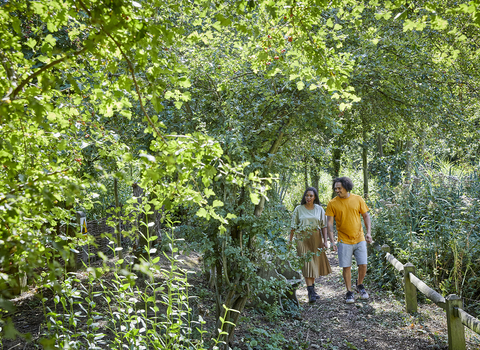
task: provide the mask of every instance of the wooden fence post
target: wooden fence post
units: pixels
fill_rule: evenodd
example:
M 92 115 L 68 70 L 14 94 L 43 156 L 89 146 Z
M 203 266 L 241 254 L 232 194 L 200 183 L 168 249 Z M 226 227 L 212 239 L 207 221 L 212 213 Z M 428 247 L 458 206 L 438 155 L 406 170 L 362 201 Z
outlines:
M 410 273 L 415 274 L 416 269 L 414 265 L 410 263 L 404 264 L 404 287 L 405 295 L 406 313 L 413 313 L 417 312 L 417 290 L 415 286 L 411 283 L 410 278 Z
M 445 298 L 446 302 L 447 327 L 448 329 L 448 340 L 449 350 L 465 350 L 466 348 L 464 329 L 464 325 L 463 325 L 461 320 L 454 311 L 454 308 L 463 308 L 463 299 L 454 294 L 450 294 Z

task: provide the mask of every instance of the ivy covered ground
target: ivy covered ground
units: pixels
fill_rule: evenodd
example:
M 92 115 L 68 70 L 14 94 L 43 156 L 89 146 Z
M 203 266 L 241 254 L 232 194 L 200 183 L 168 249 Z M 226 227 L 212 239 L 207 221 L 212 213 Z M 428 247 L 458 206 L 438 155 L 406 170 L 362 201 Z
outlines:
M 251 302 L 243 312 L 236 331 L 232 349 L 376 349 L 448 349 L 447 337 L 446 318 L 443 310 L 433 304 L 419 303 L 419 312 L 412 316 L 405 312 L 401 292 L 384 291 L 366 284 L 371 297 L 368 301 L 357 300 L 355 304 L 349 305 L 344 303 L 344 288 L 340 270 L 335 253 L 329 251 L 328 256 L 333 271 L 330 275 L 316 279 L 317 289 L 322 298 L 314 304 L 308 304 L 305 285 L 296 292 L 301 305 L 300 314 L 296 318 L 286 315 L 275 305 L 268 308 L 256 306 Z M 37 296 L 31 291 L 14 300 L 18 308 L 13 317 L 16 328 L 22 332 L 31 334 L 32 343 L 21 340 L 3 340 L 3 349 L 38 349 L 42 335 L 46 332 L 42 306 Z M 194 314 L 201 315 L 206 322 L 207 338 L 213 334 L 214 322 L 214 292 L 207 287 L 200 256 L 193 252 L 187 256 L 179 255 L 179 267 L 189 271 L 189 282 L 191 286 L 189 293 Z M 480 337 L 466 328 L 467 349 L 478 349 L 480 345 Z M 169 269 L 170 262 L 163 257 L 159 263 L 165 269 Z M 85 279 L 86 272 L 80 270 L 76 277 Z M 105 310 L 106 304 L 98 303 L 97 311 Z M 54 305 L 48 293 L 43 296 L 50 298 L 46 305 Z

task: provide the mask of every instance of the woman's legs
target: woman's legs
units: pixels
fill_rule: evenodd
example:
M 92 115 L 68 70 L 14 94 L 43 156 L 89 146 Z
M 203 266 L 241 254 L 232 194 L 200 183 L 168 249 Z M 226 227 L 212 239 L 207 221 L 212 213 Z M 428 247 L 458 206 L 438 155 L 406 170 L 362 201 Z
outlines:
M 307 285 L 307 287 L 313 285 L 315 280 L 315 278 L 309 277 L 305 277 L 305 281 Z
M 314 303 L 316 300 L 317 299 L 316 294 L 314 290 L 314 283 L 315 279 L 310 277 L 305 277 L 305 279 L 307 286 L 308 295 L 309 303 Z

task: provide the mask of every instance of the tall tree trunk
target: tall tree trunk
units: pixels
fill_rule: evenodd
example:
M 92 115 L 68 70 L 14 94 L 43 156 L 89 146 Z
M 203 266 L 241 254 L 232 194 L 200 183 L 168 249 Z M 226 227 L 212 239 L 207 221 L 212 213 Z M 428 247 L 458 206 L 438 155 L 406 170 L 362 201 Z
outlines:
M 311 171 L 311 185 L 317 189 L 318 192 L 319 187 L 320 175 L 318 171 L 318 169 L 314 169 L 316 170 Z
M 306 157 L 305 156 L 303 160 L 304 170 L 304 178 L 305 188 L 307 188 L 309 187 L 308 176 L 308 158 Z
M 273 161 L 273 157 L 270 155 L 273 155 L 277 153 L 279 149 L 285 135 L 283 129 L 286 128 L 290 125 L 291 121 L 292 120 L 289 120 L 286 125 L 285 125 L 281 127 L 277 138 L 273 143 L 271 147 L 267 153 L 267 160 L 264 165 L 264 172 L 268 172 Z M 263 211 L 265 204 L 265 198 L 266 197 L 262 196 L 259 203 L 255 206 L 254 213 L 255 217 L 260 217 L 260 216 Z
M 332 151 L 332 165 L 331 169 L 332 171 L 331 176 L 332 174 L 332 179 L 339 177 L 341 166 L 342 149 L 339 140 L 335 142 L 334 147 Z M 334 198 L 336 194 L 332 189 L 332 196 L 330 197 Z
M 382 157 L 384 156 L 383 149 L 383 139 L 381 133 L 378 133 L 377 136 L 377 150 L 380 157 Z
M 283 174 L 282 173 L 281 178 L 278 184 L 278 194 L 280 202 L 283 204 L 283 201 L 285 197 L 288 185 L 289 182 L 291 177 L 291 173 L 289 172 L 287 175 Z
M 250 294 L 250 287 L 248 283 L 239 288 L 241 275 L 243 274 L 239 273 L 237 279 L 230 284 L 230 289 L 224 303 L 229 309 L 237 310 L 239 312 L 229 311 L 225 320 L 235 324 L 238 322 L 238 317 L 243 310 Z M 269 171 L 273 161 L 272 155 L 276 154 L 278 151 L 285 135 L 284 128 L 287 128 L 291 122 L 291 120 L 289 120 L 286 125 L 282 126 L 279 131 L 277 139 L 275 140 L 267 153 L 267 160 L 264 165 L 263 171 L 266 173 Z M 234 336 L 235 326 L 228 323 L 224 325 L 224 331 L 228 333 L 220 337 L 225 343 L 223 347 L 225 349 L 229 349 L 229 342 L 232 341 Z M 258 204 L 255 205 L 254 214 L 256 217 L 260 217 L 264 209 L 265 203 L 265 197 L 262 196 Z M 251 250 L 253 243 L 253 236 L 249 235 L 246 245 Z M 220 299 L 219 297 L 221 289 L 219 289 L 217 284 L 216 288 L 217 302 L 218 307 Z M 220 321 L 217 317 L 217 329 L 219 329 Z M 217 272 L 217 278 L 219 279 L 222 275 Z M 244 193 L 241 201 L 247 195 Z M 219 258 L 217 255 L 217 262 L 219 262 Z M 223 269 L 227 269 L 225 265 Z M 225 260 L 223 264 L 227 263 Z
M 363 173 L 363 180 L 364 198 L 368 198 L 369 191 L 368 184 L 368 152 L 367 135 L 365 127 L 363 130 L 363 136 L 362 153 Z
M 79 267 L 77 261 L 78 253 L 72 252 L 71 252 L 66 263 L 66 268 L 67 272 L 72 272 L 76 271 Z M 69 223 L 65 229 L 65 235 L 68 237 L 72 237 L 72 238 L 76 237 L 76 230 L 75 225 L 76 221 L 76 217 L 72 217 Z M 73 205 L 74 204 L 70 203 L 68 203 L 70 204 L 65 203 L 65 209 L 72 213 Z
M 311 186 L 315 187 L 318 191 L 320 178 L 320 173 L 319 168 L 320 170 L 321 161 L 320 159 L 316 157 L 312 157 L 313 161 L 311 165 L 310 170 Z
M 409 139 L 408 138 L 406 148 L 407 146 L 407 157 L 405 175 L 405 181 L 408 183 L 410 183 L 411 171 L 412 165 L 413 147 L 413 143 L 411 139 Z

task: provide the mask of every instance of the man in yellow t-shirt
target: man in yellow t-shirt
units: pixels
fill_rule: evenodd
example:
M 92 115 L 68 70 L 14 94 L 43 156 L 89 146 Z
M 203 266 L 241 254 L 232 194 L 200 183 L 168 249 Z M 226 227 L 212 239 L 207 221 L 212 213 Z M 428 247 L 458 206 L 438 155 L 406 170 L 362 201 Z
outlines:
M 333 247 L 335 251 L 338 251 L 339 266 L 343 268 L 343 276 L 347 290 L 346 297 L 346 303 L 354 303 L 355 299 L 351 287 L 351 269 L 352 257 L 354 254 L 358 267 L 358 279 L 356 285 L 356 289 L 362 299 L 368 299 L 369 296 L 364 287 L 363 282 L 367 269 L 367 248 L 366 243 L 372 243 L 371 230 L 371 223 L 367 205 L 361 196 L 350 193 L 353 188 L 353 182 L 347 177 L 341 177 L 333 180 L 333 189 L 338 196 L 329 201 L 326 212 L 327 218 L 327 230 L 329 237 L 333 237 L 333 223 L 335 219 L 338 236 L 338 241 Z M 360 215 L 363 217 L 367 233 L 364 235 Z

